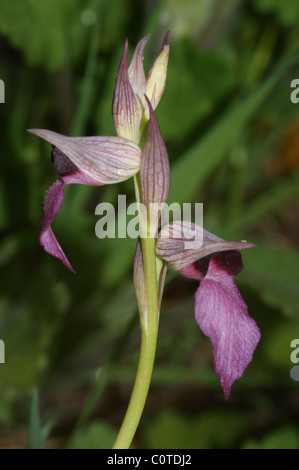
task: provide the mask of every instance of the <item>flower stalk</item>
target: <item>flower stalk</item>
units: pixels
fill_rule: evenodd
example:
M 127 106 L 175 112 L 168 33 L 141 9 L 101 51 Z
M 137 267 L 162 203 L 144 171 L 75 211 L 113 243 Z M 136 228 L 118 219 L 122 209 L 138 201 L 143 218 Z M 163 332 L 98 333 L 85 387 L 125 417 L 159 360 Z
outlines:
M 139 361 L 134 385 L 127 411 L 113 447 L 115 449 L 125 449 L 130 447 L 132 441 L 139 423 L 145 404 L 151 380 L 155 357 L 158 333 L 159 311 L 158 298 L 159 298 L 157 278 L 156 257 L 155 250 L 156 240 L 150 236 L 150 229 L 145 221 L 145 227 L 141 227 L 144 222 L 142 215 L 139 219 L 140 227 L 140 233 L 147 235 L 141 238 L 141 244 L 143 264 L 144 286 L 146 302 L 146 310 L 140 311 L 141 343 Z
M 137 47 L 129 68 L 127 70 L 127 41 L 116 82 L 113 109 L 115 127 L 119 136 L 130 138 L 138 144 L 145 125 L 149 119 L 148 139 L 142 153 L 139 173 L 134 176 L 136 202 L 139 203 L 139 228 L 140 238 L 135 255 L 134 272 L 135 289 L 139 311 L 141 331 L 141 344 L 138 368 L 132 393 L 125 417 L 113 447 L 115 449 L 129 448 L 139 423 L 145 404 L 151 380 L 155 357 L 158 333 L 159 313 L 159 301 L 163 287 L 164 281 L 163 273 L 161 279 L 162 265 L 159 261 L 157 270 L 156 241 L 155 234 L 158 228 L 158 219 L 151 216 L 150 203 L 164 203 L 168 196 L 170 180 L 168 156 L 153 109 L 160 99 L 165 86 L 166 72 L 169 50 L 166 37 L 159 55 L 154 63 L 147 80 L 144 73 L 142 62 L 143 49 L 150 36 L 146 36 Z M 123 103 L 127 103 L 127 117 L 120 111 Z M 148 96 L 148 89 L 152 90 Z

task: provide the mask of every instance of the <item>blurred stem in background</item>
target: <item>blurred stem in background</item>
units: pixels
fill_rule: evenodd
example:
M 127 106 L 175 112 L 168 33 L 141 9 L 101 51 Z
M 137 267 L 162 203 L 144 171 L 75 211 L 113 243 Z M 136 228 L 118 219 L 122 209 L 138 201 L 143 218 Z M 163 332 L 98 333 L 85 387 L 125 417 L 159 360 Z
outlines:
M 75 136 L 83 135 L 88 121 L 95 87 L 95 74 L 97 62 L 97 56 L 101 34 L 101 27 L 100 16 L 98 15 L 91 29 L 89 47 L 85 71 L 82 83 L 80 88 L 79 99 L 77 107 L 70 131 L 70 135 Z

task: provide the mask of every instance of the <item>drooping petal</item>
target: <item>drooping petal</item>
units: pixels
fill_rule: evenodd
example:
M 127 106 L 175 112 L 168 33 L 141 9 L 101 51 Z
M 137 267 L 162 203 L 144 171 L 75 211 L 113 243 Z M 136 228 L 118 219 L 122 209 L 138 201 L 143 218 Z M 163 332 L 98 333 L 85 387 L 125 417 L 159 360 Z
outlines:
M 248 309 L 233 280 L 234 276 L 240 269 L 242 264 L 240 254 L 233 251 L 229 253 L 223 253 L 211 259 L 207 274 L 201 282 L 195 296 L 195 315 L 196 321 L 204 334 L 210 338 L 213 345 L 213 357 L 215 370 L 219 377 L 226 399 L 228 398 L 233 382 L 243 376 L 244 371 L 252 359 L 253 353 L 260 339 L 260 331 L 256 323 L 248 314 Z
M 113 100 L 112 110 L 114 125 L 118 136 L 123 137 L 132 141 L 138 144 L 140 137 L 140 126 L 142 115 L 142 109 L 136 97 L 129 78 L 128 69 L 128 41 L 126 40 L 123 54 L 117 76 Z
M 163 94 L 165 88 L 167 75 L 167 68 L 170 50 L 170 46 L 167 44 L 168 34 L 167 32 L 162 47 L 159 53 L 154 62 L 152 67 L 149 72 L 146 83 L 146 94 L 150 101 L 153 108 L 155 110 Z M 145 109 L 145 113 L 148 120 L 148 111 L 149 110 Z
M 52 223 L 61 206 L 64 199 L 64 187 L 68 184 L 75 183 L 75 184 L 98 185 L 102 184 L 94 180 L 77 168 L 65 154 L 55 147 L 54 146 L 52 153 L 52 160 L 56 171 L 60 177 L 49 190 L 45 198 L 43 214 L 40 220 L 41 231 L 39 239 L 41 245 L 47 253 L 61 260 L 69 270 L 75 272 L 63 251 L 54 234 L 51 228 Z
M 64 190 L 65 184 L 62 180 L 57 180 L 54 184 L 49 190 L 46 196 L 44 206 L 44 211 L 42 216 L 40 220 L 41 230 L 39 239 L 41 245 L 47 253 L 61 260 L 65 265 L 65 266 L 73 272 L 75 272 L 63 251 L 54 234 L 51 228 L 52 223 L 61 206 L 64 199 Z
M 60 177 L 49 190 L 45 198 L 43 214 L 40 220 L 41 229 L 41 233 L 39 238 L 41 246 L 45 249 L 46 252 L 61 260 L 69 270 L 75 272 L 63 251 L 54 234 L 51 228 L 52 223 L 61 206 L 64 199 L 64 187 L 68 184 L 75 183 L 75 184 L 98 185 L 102 184 L 94 180 L 82 172 L 58 149 L 54 146 L 52 153 L 52 158 L 55 169 Z
M 142 154 L 140 172 L 141 196 L 141 200 L 147 207 L 152 203 L 160 204 L 166 202 L 170 186 L 170 170 L 167 150 L 161 134 L 155 114 L 149 101 L 147 99 L 150 115 L 148 137 Z
M 157 241 L 156 250 L 157 255 L 169 263 L 176 270 L 189 277 L 197 279 L 201 279 L 205 273 L 202 269 L 199 269 L 198 263 L 201 259 L 224 251 L 235 250 L 241 250 L 251 248 L 256 245 L 245 241 L 237 242 L 228 242 L 220 238 L 196 224 L 189 221 L 176 221 L 162 227 Z
M 126 139 L 119 137 L 67 137 L 52 131 L 40 129 L 31 129 L 30 132 L 40 137 L 49 142 L 56 147 L 87 177 L 96 184 L 111 184 L 125 180 L 133 176 L 140 170 L 141 149 L 134 143 Z M 88 185 L 93 183 L 84 183 Z
M 138 97 L 144 108 L 146 107 L 146 103 L 144 97 L 146 93 L 146 78 L 143 65 L 143 54 L 144 48 L 149 39 L 152 34 L 148 34 L 139 42 L 136 48 L 129 67 L 128 70 L 128 74 L 131 85 L 134 92 Z
M 53 144 L 52 159 L 54 167 L 60 178 L 50 189 L 46 197 L 43 214 L 41 220 L 41 228 L 40 243 L 48 253 L 60 259 L 70 270 L 74 271 L 52 231 L 51 225 L 62 204 L 64 195 L 64 186 L 69 183 L 92 185 L 110 184 L 128 179 L 139 171 L 140 166 L 141 150 L 137 145 L 126 139 L 118 137 L 67 137 L 51 131 L 33 128 L 30 132 Z

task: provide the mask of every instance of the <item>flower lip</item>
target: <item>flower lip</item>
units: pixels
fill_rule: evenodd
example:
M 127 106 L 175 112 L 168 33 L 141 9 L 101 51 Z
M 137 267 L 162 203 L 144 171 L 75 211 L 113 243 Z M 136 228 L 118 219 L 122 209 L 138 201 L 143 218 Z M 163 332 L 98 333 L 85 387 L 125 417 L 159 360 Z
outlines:
M 164 226 L 160 232 L 156 247 L 156 254 L 185 276 L 201 282 L 195 294 L 195 318 L 198 325 L 205 335 L 209 337 L 213 345 L 213 357 L 215 370 L 219 377 L 226 399 L 228 399 L 233 382 L 243 375 L 244 371 L 252 359 L 253 353 L 260 339 L 260 331 L 255 321 L 249 316 L 247 307 L 233 279 L 243 268 L 240 250 L 254 247 L 256 245 L 246 242 L 227 242 L 199 226 L 188 221 L 176 221 Z M 192 240 L 202 234 L 202 245 L 196 249 L 190 249 L 185 246 L 186 240 Z
M 70 271 L 75 272 L 71 264 L 65 254 L 61 246 L 57 240 L 51 228 L 51 225 L 62 204 L 64 197 L 64 191 L 65 183 L 59 179 L 52 185 L 47 194 L 45 199 L 44 206 L 44 210 L 40 220 L 41 231 L 39 239 L 41 245 L 47 253 L 61 260 L 63 263 Z
M 217 254 L 213 257 L 218 269 L 220 268 L 224 270 L 229 274 L 235 276 L 242 271 L 244 267 L 240 252 L 236 250 L 227 250 Z M 213 271 L 210 269 L 212 276 Z
M 234 275 L 223 268 L 223 261 L 219 257 L 225 257 L 228 252 L 224 252 L 211 260 L 208 270 L 195 295 L 195 318 L 198 325 L 205 335 L 209 337 L 213 345 L 213 359 L 216 373 L 219 377 L 226 399 L 228 399 L 233 382 L 240 378 L 251 361 L 255 349 L 261 337 L 260 331 L 254 319 L 249 316 L 247 306 L 233 280 Z M 234 257 L 234 252 L 230 253 Z

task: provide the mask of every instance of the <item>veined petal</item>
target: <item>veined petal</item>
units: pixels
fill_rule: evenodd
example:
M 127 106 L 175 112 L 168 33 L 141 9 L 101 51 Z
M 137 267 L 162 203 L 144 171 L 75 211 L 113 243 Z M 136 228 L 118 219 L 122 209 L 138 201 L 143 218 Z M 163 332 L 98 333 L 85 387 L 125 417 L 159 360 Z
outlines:
M 144 108 L 146 107 L 146 103 L 144 97 L 146 93 L 146 78 L 143 65 L 143 54 L 144 48 L 146 44 L 151 36 L 151 34 L 148 34 L 139 42 L 136 48 L 129 67 L 128 70 L 128 74 L 131 85 L 134 92 L 142 103 Z
M 30 132 L 40 137 L 49 142 L 60 150 L 77 168 L 84 175 L 94 181 L 94 184 L 110 184 L 123 181 L 138 173 L 140 167 L 141 149 L 134 143 L 126 139 L 119 137 L 67 137 L 52 131 L 40 129 L 31 129 Z M 84 183 L 88 185 L 93 183 Z
M 150 101 L 153 108 L 155 110 L 161 98 L 165 88 L 167 75 L 167 68 L 169 57 L 170 47 L 167 43 L 168 35 L 170 33 L 167 33 L 164 40 L 162 47 L 159 53 L 154 62 L 152 67 L 149 72 L 146 83 L 146 94 Z M 149 117 L 148 110 L 145 107 L 145 113 L 148 120 Z
M 202 259 L 209 256 L 217 254 L 224 251 L 237 250 L 241 250 L 251 248 L 256 245 L 245 241 L 237 242 L 228 242 L 220 238 L 196 224 L 189 221 L 176 221 L 162 227 L 157 241 L 156 250 L 156 254 L 161 258 L 170 263 L 173 268 L 180 271 L 184 275 L 197 279 L 201 279 L 205 273 L 195 265 Z
M 207 274 L 201 282 L 195 296 L 195 315 L 196 321 L 204 334 L 210 338 L 213 345 L 213 357 L 215 370 L 219 377 L 226 399 L 228 398 L 233 383 L 242 376 L 244 371 L 252 359 L 253 353 L 260 339 L 260 331 L 256 323 L 248 314 L 248 309 L 233 280 L 234 275 L 226 265 L 227 253 L 223 253 L 211 259 Z M 231 252 L 234 257 L 236 252 Z
M 117 76 L 113 100 L 112 112 L 115 129 L 118 136 L 123 137 L 132 141 L 138 144 L 140 137 L 140 127 L 142 115 L 142 109 L 136 97 L 129 78 L 128 69 L 128 41 L 126 40 L 123 54 Z
M 44 211 L 42 216 L 40 220 L 41 229 L 41 233 L 39 239 L 41 245 L 47 253 L 61 260 L 65 265 L 65 266 L 73 272 L 75 272 L 63 251 L 54 234 L 51 228 L 52 223 L 61 206 L 64 199 L 64 190 L 65 184 L 62 180 L 57 180 L 54 184 L 49 190 L 46 196 L 44 206 Z
M 142 154 L 140 172 L 141 194 L 141 201 L 148 208 L 151 203 L 160 204 L 166 202 L 170 186 L 170 171 L 167 151 L 158 124 L 155 114 L 150 103 L 147 98 L 150 115 L 148 135 L 147 141 Z

